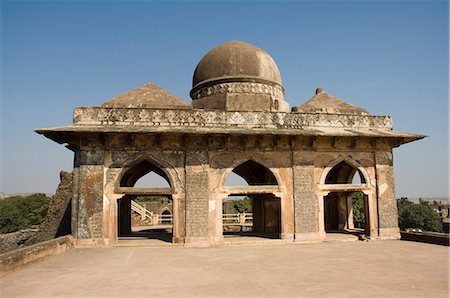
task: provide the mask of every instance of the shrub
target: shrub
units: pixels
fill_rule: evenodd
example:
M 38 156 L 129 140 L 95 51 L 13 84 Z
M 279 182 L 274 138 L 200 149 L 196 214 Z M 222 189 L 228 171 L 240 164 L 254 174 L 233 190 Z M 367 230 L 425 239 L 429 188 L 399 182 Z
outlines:
M 443 231 L 442 225 L 440 219 L 438 215 L 433 209 L 427 201 L 421 201 L 417 204 L 412 203 L 406 198 L 402 198 L 397 201 L 399 219 L 399 226 L 401 230 L 405 230 L 407 228 L 419 228 L 425 231 L 439 232 Z
M 29 228 L 35 225 L 39 225 L 43 220 L 48 210 L 48 202 L 50 198 L 40 192 L 29 196 L 23 197 L 21 196 L 9 197 L 0 201 L 0 233 L 9 233 Z

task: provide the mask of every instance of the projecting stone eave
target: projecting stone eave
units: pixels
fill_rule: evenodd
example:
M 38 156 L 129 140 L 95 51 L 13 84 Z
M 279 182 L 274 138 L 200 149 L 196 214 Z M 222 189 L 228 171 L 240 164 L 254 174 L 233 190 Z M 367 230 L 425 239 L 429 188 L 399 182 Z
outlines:
M 74 125 L 50 128 L 36 129 L 35 132 L 44 136 L 60 144 L 67 144 L 69 149 L 78 143 L 79 137 L 83 135 L 108 134 L 114 133 L 131 134 L 168 134 L 191 135 L 264 135 L 281 136 L 304 137 L 322 137 L 367 138 L 392 140 L 395 147 L 411 142 L 425 138 L 426 136 L 422 135 L 379 129 L 357 129 L 350 130 L 348 129 L 311 127 L 303 129 L 288 129 L 276 128 L 272 129 L 264 128 L 252 128 L 254 129 L 242 128 L 198 127 L 157 127 L 135 126 L 124 126 L 108 125 L 94 126 L 84 125 L 80 126 Z

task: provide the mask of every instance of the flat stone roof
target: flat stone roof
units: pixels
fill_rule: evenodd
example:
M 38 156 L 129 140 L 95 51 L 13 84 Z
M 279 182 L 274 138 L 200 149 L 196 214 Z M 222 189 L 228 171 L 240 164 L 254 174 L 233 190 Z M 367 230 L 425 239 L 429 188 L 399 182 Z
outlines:
M 284 297 L 288 296 L 329 297 L 449 297 L 449 248 L 444 246 L 396 240 L 389 241 L 351 242 L 330 242 L 311 244 L 246 245 L 205 248 L 190 248 L 173 246 L 155 247 L 122 247 L 91 249 L 74 249 L 11 273 L 0 279 L 1 297 L 60 296 L 82 297 L 93 296 L 147 297 L 151 296 L 178 297 L 201 296 L 248 296 Z

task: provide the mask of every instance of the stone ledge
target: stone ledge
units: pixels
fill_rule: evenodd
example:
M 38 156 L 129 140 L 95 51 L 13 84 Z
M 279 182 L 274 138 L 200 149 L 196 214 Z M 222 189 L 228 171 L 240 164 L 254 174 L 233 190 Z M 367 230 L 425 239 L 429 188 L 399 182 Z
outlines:
M 427 243 L 448 246 L 450 246 L 449 238 L 449 234 L 442 233 L 424 232 L 411 232 L 401 231 L 401 240 L 405 240 L 410 241 Z
M 356 115 L 334 114 L 304 114 L 277 112 L 253 112 L 210 110 L 197 109 L 191 110 L 145 109 L 85 107 L 81 108 L 76 108 L 74 112 L 74 125 L 84 125 L 93 126 L 97 125 L 116 126 L 156 126 L 183 127 L 187 126 L 200 127 L 221 127 L 226 128 L 230 127 L 251 128 L 262 128 L 269 129 L 278 128 L 301 129 L 322 127 L 347 128 L 375 128 L 379 129 L 392 130 L 392 119 L 388 116 Z
M 8 252 L 23 248 L 29 246 L 30 240 L 35 235 L 40 231 L 37 229 L 26 229 L 19 231 L 0 235 L 0 255 Z
M 304 233 L 295 233 L 294 236 L 294 241 L 297 242 L 301 242 L 305 243 L 312 242 L 320 242 L 325 240 L 326 236 L 327 235 L 323 232 L 306 232 Z
M 8 273 L 18 269 L 24 266 L 35 262 L 40 261 L 50 256 L 62 253 L 67 251 L 73 247 L 73 240 L 72 236 L 64 236 L 58 238 L 47 241 L 16 250 L 0 255 L 0 276 L 6 275 Z

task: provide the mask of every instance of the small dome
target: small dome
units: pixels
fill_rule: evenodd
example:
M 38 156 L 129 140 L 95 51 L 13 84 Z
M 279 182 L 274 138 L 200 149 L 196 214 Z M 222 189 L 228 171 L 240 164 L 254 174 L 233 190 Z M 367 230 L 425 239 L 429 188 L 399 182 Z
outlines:
M 370 113 L 366 110 L 351 104 L 343 100 L 325 92 L 322 88 L 317 88 L 314 96 L 307 101 L 301 105 L 293 108 L 291 112 L 298 113 L 303 113 L 326 114 L 336 114 L 359 115 L 370 115 Z
M 263 50 L 247 43 L 239 41 L 231 41 L 223 44 L 209 51 L 200 61 L 195 70 L 193 78 L 193 87 L 190 93 L 193 108 L 206 109 L 222 109 L 230 111 L 256 111 L 289 112 L 289 105 L 284 99 L 284 90 L 279 69 L 270 55 Z
M 190 108 L 189 104 L 167 91 L 152 83 L 148 83 L 122 94 L 102 103 L 102 107 L 111 108 L 144 108 L 167 109 L 181 109 Z
M 274 86 L 278 86 L 282 88 L 282 82 L 279 70 L 273 58 L 265 51 L 259 48 L 244 42 L 238 41 L 232 41 L 223 44 L 209 51 L 199 62 L 195 70 L 193 78 L 193 91 L 197 89 L 218 83 L 235 82 L 258 82 Z

